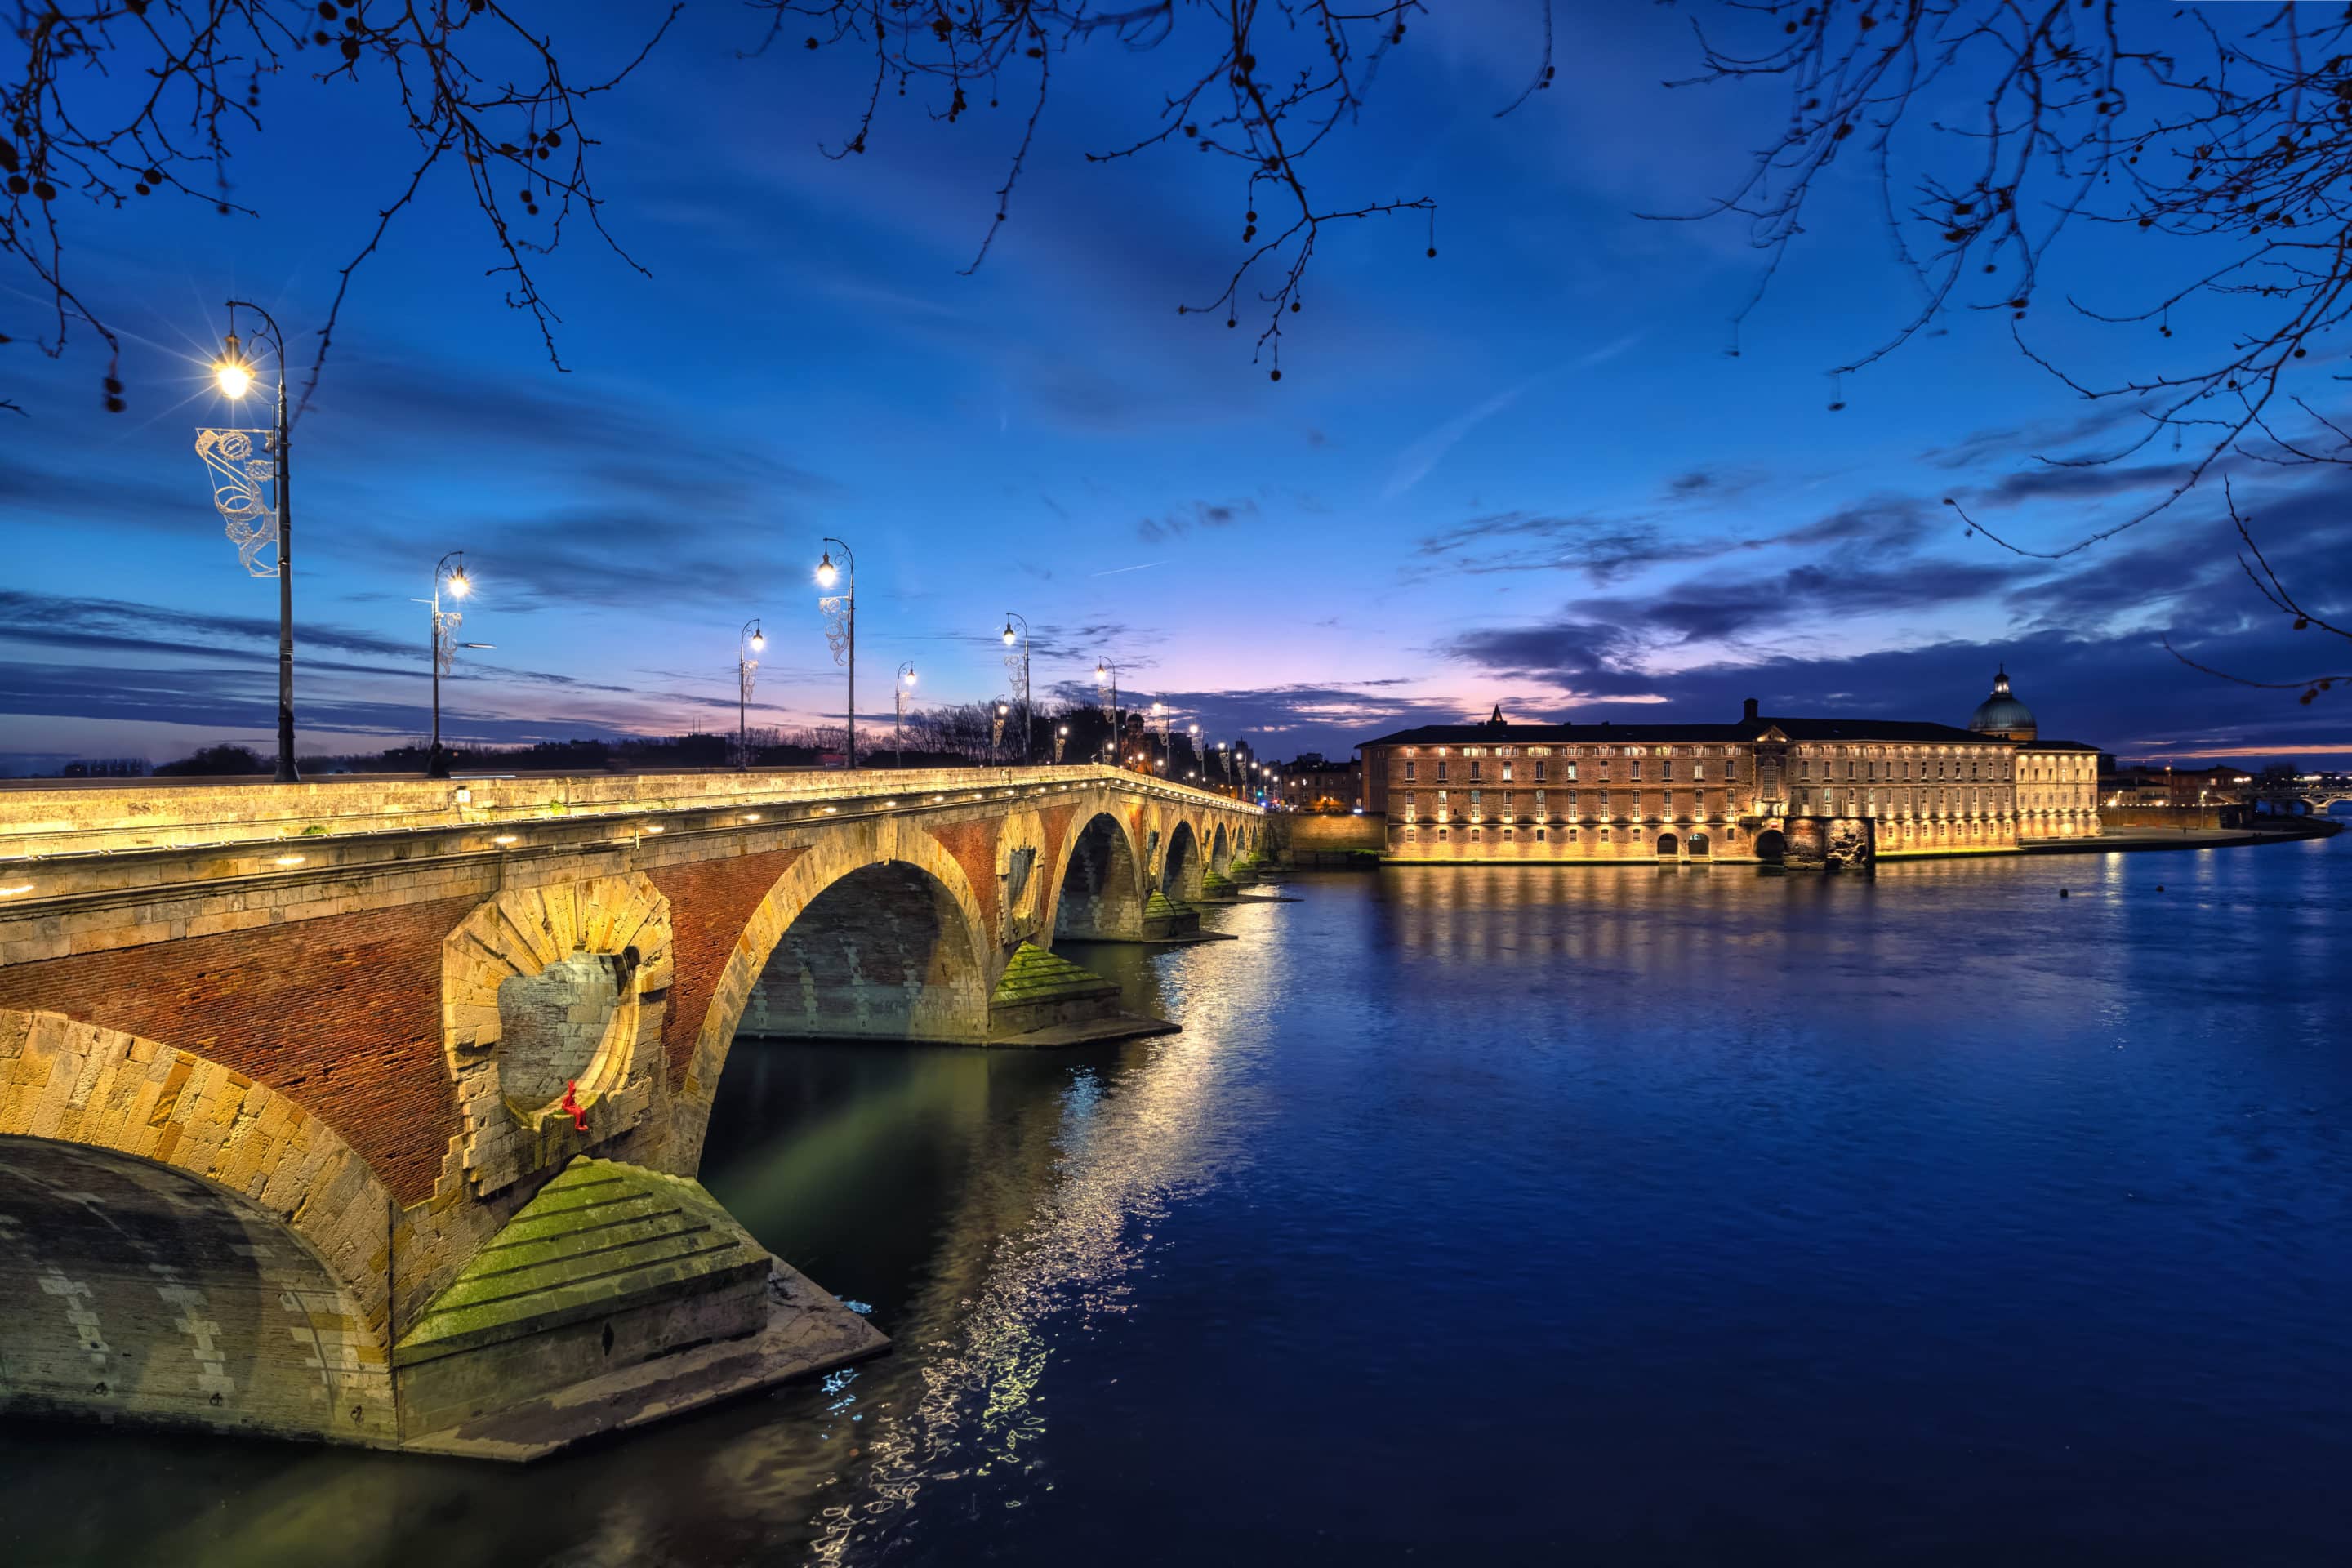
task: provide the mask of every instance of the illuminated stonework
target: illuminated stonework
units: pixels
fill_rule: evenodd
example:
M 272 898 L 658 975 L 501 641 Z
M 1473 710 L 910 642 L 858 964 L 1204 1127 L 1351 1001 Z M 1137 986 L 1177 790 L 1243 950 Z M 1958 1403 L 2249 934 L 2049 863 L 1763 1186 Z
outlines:
M 1513 724 L 1496 717 L 1478 725 L 1422 727 L 1363 743 L 1367 812 L 1386 815 L 1389 858 L 1404 860 L 1774 861 L 1788 854 L 1791 822 L 1870 822 L 1877 856 L 2012 850 L 2019 841 L 2015 743 L 1949 726 L 1927 722 L 1760 716 L 1752 700 L 1740 721 L 1720 725 Z

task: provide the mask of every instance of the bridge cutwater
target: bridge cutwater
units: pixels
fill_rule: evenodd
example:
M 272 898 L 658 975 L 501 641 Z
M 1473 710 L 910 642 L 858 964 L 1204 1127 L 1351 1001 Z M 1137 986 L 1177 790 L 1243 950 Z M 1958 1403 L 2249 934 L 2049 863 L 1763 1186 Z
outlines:
M 1263 814 L 1235 800 L 1105 767 L 711 774 L 37 790 L 0 795 L 0 1409 L 317 1438 L 392 1448 L 515 1459 L 878 1352 L 884 1336 L 759 1245 L 695 1180 L 707 1121 L 738 1037 L 788 1037 L 1041 1047 L 1169 1029 L 1120 1011 L 1117 988 L 1053 953 L 1055 938 L 1160 942 L 1202 940 L 1196 904 L 1236 897 L 1262 851 Z

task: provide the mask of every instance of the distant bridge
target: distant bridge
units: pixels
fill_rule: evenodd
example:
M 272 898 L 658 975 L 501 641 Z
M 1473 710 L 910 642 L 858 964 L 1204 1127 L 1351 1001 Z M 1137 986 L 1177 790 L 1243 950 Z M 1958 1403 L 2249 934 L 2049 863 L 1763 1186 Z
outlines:
M 2260 802 L 2274 810 L 2294 811 L 2299 807 L 2316 815 L 2326 815 L 2337 804 L 2352 803 L 2352 784 L 2313 785 L 2281 789 L 2264 789 L 2257 795 Z
M 881 1348 L 881 1336 L 754 1243 L 693 1180 L 717 1089 L 737 1034 L 984 1043 L 1058 1041 L 1118 1020 L 1112 989 L 1050 954 L 1055 939 L 1170 940 L 1197 921 L 1188 900 L 1227 891 L 1261 847 L 1262 813 L 1223 797 L 1104 767 L 431 781 L 11 792 L 0 795 L 0 1405 L 512 1458 Z

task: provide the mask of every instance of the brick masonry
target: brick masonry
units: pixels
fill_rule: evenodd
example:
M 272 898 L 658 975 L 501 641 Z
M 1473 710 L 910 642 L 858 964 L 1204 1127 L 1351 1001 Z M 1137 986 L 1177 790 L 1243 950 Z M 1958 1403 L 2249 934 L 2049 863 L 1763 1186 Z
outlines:
M 0 802 L 0 1140 L 108 1150 L 159 1213 L 212 1192 L 229 1206 L 206 1222 L 285 1238 L 268 1269 L 187 1287 L 246 1313 L 236 1352 L 290 1391 L 267 1303 L 293 1299 L 340 1392 L 308 1415 L 281 1401 L 196 1420 L 379 1442 L 398 1440 L 384 1346 L 547 1180 L 582 1152 L 689 1176 L 737 1024 L 785 932 L 825 890 L 865 868 L 894 864 L 893 895 L 835 923 L 835 937 L 899 943 L 862 983 L 845 959 L 809 970 L 819 990 L 866 984 L 864 1010 L 818 998 L 821 1025 L 856 1016 L 940 1037 L 982 1037 L 990 993 L 1022 941 L 1047 942 L 1084 824 L 1110 813 L 1139 904 L 1148 842 L 1255 829 L 1255 810 L 1107 769 L 762 780 L 535 781 L 487 786 L 468 804 L 440 784 L 21 793 Z M 501 987 L 579 954 L 607 963 L 612 983 L 563 1002 L 593 1049 L 547 1064 L 521 1105 L 492 1071 L 505 1024 Z M 110 1264 L 64 1275 L 39 1354 L 73 1360 L 74 1302 L 102 1293 L 124 1314 L 128 1275 Z M 70 1252 L 95 1234 L 18 1212 L 16 1226 Z M 578 1066 L 585 1127 L 539 1094 Z M 874 1008 L 876 982 L 915 994 L 913 1008 Z M 185 1173 L 182 1186 L 135 1173 L 163 1166 Z
M 458 1130 L 453 1087 L 441 1060 L 440 997 L 443 941 L 476 907 L 471 899 L 449 899 L 371 911 L 352 919 L 305 921 L 0 968 L 0 1007 L 48 1011 L 187 1051 L 263 1082 L 316 1113 L 359 1152 L 404 1205 L 430 1197 L 447 1142 Z

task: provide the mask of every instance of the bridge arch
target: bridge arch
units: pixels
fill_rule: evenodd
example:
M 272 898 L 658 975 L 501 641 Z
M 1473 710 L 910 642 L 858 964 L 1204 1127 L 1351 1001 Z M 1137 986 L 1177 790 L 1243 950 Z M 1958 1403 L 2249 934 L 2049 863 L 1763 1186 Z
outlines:
M 0 1410 L 70 1414 L 391 1446 L 397 1442 L 387 1336 L 392 1198 L 360 1155 L 321 1121 L 286 1096 L 194 1054 L 52 1013 L 0 1009 L 0 1075 L 15 1080 L 0 1097 Z
M 1226 824 L 1221 820 L 1216 824 L 1210 840 L 1209 868 L 1222 876 L 1230 868 L 1233 853 L 1233 843 Z
M 939 841 L 915 823 L 889 817 L 820 843 L 793 862 L 754 909 L 720 973 L 678 1093 L 675 1126 L 685 1170 L 694 1169 L 714 1093 L 739 1028 L 779 1035 L 979 1042 L 985 1038 L 994 951 L 990 921 L 961 864 Z
M 1133 938 L 1141 934 L 1144 897 L 1141 861 L 1129 823 L 1107 808 L 1094 814 L 1069 838 L 1055 887 L 1052 930 L 1055 939 Z
M 1171 899 L 1180 902 L 1201 895 L 1202 879 L 1202 854 L 1200 837 L 1192 822 L 1179 816 L 1169 828 L 1160 879 L 1160 889 Z

